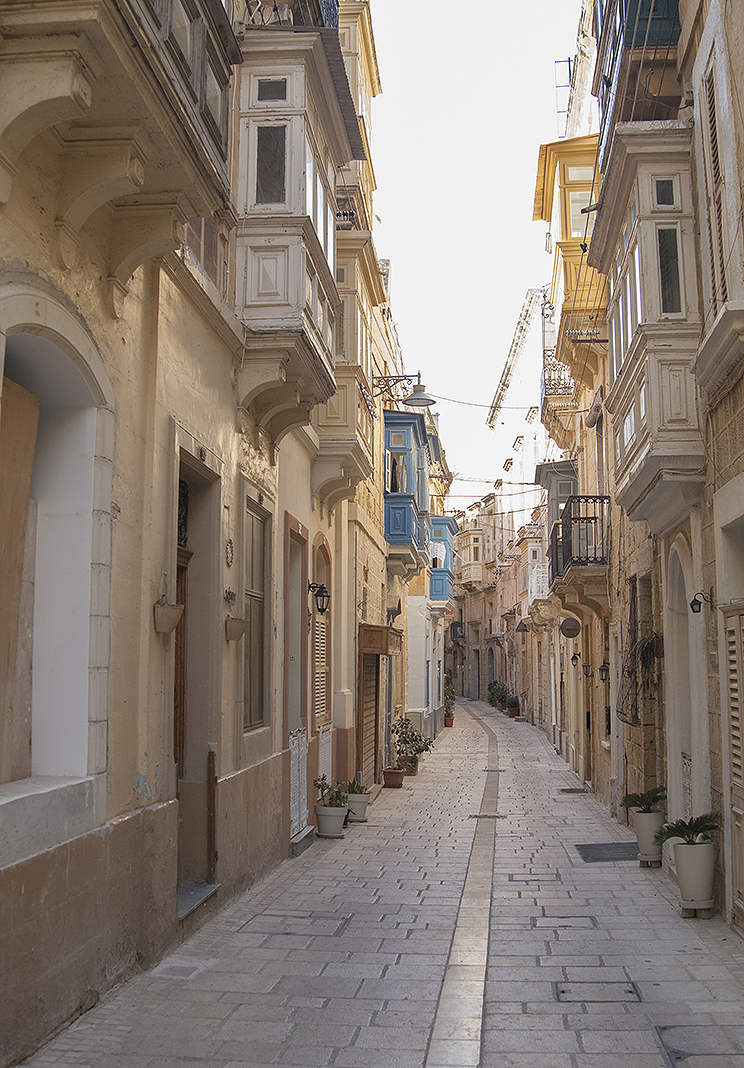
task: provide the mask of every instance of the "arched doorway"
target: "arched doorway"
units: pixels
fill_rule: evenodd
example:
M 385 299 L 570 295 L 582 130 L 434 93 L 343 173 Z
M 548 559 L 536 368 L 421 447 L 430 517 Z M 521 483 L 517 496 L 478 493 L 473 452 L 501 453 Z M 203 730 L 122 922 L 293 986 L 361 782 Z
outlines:
M 666 616 L 664 626 L 664 646 L 666 658 L 666 721 L 667 749 L 667 784 L 669 799 L 669 817 L 690 819 L 694 808 L 693 788 L 695 765 L 693 718 L 693 693 L 690 601 L 694 592 L 691 588 L 692 570 L 692 555 L 683 539 L 678 538 L 670 551 L 667 574 Z
M 68 312 L 44 295 L 8 288 L 0 294 L 0 321 L 5 337 L 0 435 L 13 440 L 12 450 L 2 441 L 4 487 L 0 500 L 3 543 L 17 549 L 3 560 L 3 677 L 2 782 L 37 777 L 79 778 L 106 771 L 108 640 L 108 597 L 110 562 L 110 502 L 113 461 L 113 394 L 99 357 L 88 335 Z

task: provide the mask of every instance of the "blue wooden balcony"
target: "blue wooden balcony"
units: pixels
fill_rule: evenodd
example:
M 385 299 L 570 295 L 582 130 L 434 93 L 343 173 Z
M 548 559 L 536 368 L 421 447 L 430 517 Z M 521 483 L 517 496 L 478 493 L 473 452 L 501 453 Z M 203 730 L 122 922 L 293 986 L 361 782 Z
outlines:
M 453 601 L 454 597 L 454 575 L 452 571 L 446 568 L 432 568 L 431 573 L 430 582 L 429 599 L 433 601 Z

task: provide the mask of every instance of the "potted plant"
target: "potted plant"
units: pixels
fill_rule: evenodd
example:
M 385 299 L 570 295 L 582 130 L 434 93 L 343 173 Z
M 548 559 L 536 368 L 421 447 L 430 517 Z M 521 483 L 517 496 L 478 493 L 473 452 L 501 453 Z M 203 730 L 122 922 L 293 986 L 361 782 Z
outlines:
M 343 837 L 343 828 L 348 809 L 347 796 L 339 779 L 335 779 L 329 783 L 325 774 L 314 780 L 314 785 L 318 792 L 318 800 L 314 807 L 317 824 L 317 836 L 337 838 Z
M 506 707 L 507 701 L 509 697 L 509 690 L 505 683 L 495 680 L 489 684 L 488 690 L 490 703 L 503 711 Z
M 665 786 L 657 786 L 640 793 L 627 793 L 621 802 L 622 807 L 633 811 L 633 823 L 639 849 L 639 860 L 642 865 L 661 864 L 661 846 L 656 844 L 655 839 L 664 822 L 664 809 L 655 807 L 666 800 L 667 792 Z
M 347 802 L 349 810 L 349 822 L 366 822 L 366 809 L 371 796 L 356 779 L 350 779 L 347 784 Z
M 383 782 L 385 787 L 390 788 L 402 788 L 405 772 L 402 767 L 383 768 Z
M 519 714 L 520 710 L 519 705 L 519 699 L 517 695 L 511 694 L 507 697 L 506 703 L 507 711 L 510 718 L 516 718 Z
M 445 727 L 452 727 L 454 722 L 454 709 L 456 698 L 451 672 L 447 672 L 445 676 L 445 681 L 443 693 L 444 707 L 444 723 Z
M 683 915 L 697 909 L 711 909 L 713 904 L 713 887 L 715 863 L 715 847 L 710 837 L 720 826 L 720 815 L 716 812 L 709 812 L 688 820 L 680 819 L 663 825 L 657 833 L 655 839 L 659 846 L 674 840 L 674 857 Z
M 408 717 L 402 717 L 395 721 L 392 727 L 392 732 L 395 738 L 395 744 L 398 766 L 403 768 L 406 774 L 413 775 L 417 774 L 420 755 L 430 750 L 433 745 L 432 741 L 425 738 Z

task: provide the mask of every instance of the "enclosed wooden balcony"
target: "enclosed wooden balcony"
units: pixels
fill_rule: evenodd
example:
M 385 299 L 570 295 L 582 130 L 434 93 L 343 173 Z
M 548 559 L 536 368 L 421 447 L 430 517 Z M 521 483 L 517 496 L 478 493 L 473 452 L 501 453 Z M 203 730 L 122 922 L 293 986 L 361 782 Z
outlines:
M 328 401 L 315 408 L 313 414 L 313 427 L 319 439 L 318 453 L 313 462 L 312 481 L 313 493 L 324 506 L 331 509 L 342 500 L 352 498 L 358 484 L 372 473 L 374 440 L 374 407 L 362 390 L 364 378 L 361 366 L 340 362 L 336 367 L 336 392 Z
M 9 201 L 27 147 L 47 130 L 53 134 L 45 146 L 61 177 L 57 200 L 57 257 L 62 267 L 71 270 L 93 215 L 105 208 L 110 216 L 103 229 L 108 235 L 106 288 L 111 312 L 120 314 L 131 275 L 146 260 L 176 250 L 185 238 L 186 221 L 197 216 L 216 220 L 226 233 L 235 222 L 230 204 L 226 161 L 229 69 L 241 56 L 223 5 L 217 0 L 175 0 L 156 5 L 143 0 L 93 0 L 85 5 L 63 0 L 55 4 L 4 4 L 0 10 L 2 89 L 0 96 L 0 203 Z

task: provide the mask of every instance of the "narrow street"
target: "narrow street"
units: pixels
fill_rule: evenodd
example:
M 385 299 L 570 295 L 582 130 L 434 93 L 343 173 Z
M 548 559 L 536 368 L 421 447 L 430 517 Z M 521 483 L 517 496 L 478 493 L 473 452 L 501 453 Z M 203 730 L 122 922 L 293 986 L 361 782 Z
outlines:
M 584 861 L 576 846 L 634 842 L 577 783 L 539 729 L 514 722 L 479 701 L 458 704 L 454 728 L 444 731 L 416 778 L 408 778 L 402 790 L 384 790 L 369 811 L 369 823 L 350 826 L 343 841 L 319 840 L 299 858 L 285 862 L 153 970 L 133 978 L 26 1063 L 33 1068 L 196 1068 L 282 1064 L 352 1068 L 525 1068 L 538 1064 L 548 1068 L 731 1068 L 744 1065 L 744 944 L 719 918 L 682 920 L 675 887 L 659 870 L 641 869 L 636 860 Z

